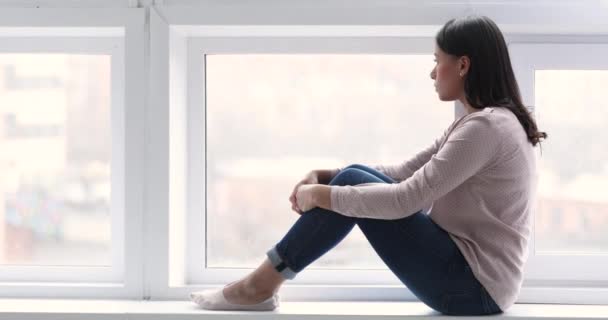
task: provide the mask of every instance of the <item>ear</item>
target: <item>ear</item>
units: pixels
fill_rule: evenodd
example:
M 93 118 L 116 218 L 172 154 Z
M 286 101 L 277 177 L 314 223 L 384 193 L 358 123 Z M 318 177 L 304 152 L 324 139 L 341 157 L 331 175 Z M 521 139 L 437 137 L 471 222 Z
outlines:
M 470 60 L 468 56 L 461 56 L 459 59 L 459 73 L 467 74 L 470 67 Z

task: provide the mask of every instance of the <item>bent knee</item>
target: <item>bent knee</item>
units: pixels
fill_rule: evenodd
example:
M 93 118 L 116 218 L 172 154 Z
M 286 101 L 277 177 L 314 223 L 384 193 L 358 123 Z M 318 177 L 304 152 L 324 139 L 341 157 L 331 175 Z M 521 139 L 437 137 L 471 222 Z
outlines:
M 343 169 L 330 181 L 329 185 L 354 185 L 359 183 L 363 183 L 362 180 L 362 175 L 366 175 L 367 172 L 356 167 L 349 166 Z
M 359 169 L 368 168 L 368 166 L 361 164 L 357 163 L 346 166 L 341 170 L 343 171 L 347 169 L 352 169 L 350 168 Z

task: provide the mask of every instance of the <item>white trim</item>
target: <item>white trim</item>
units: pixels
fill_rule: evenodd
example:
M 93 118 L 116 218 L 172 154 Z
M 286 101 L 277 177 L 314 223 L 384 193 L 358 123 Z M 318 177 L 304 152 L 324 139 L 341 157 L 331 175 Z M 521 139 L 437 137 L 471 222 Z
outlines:
M 65 37 L 61 36 L 53 37 L 42 36 L 42 37 L 35 36 L 23 37 L 19 38 L 15 37 L 11 37 L 5 38 L 0 35 L 0 52 L 7 53 L 14 53 L 29 52 L 33 53 L 40 52 L 65 53 L 76 54 L 103 54 L 119 56 L 124 54 L 123 42 L 123 38 L 103 38 L 99 39 L 90 37 Z
M 84 1 L 80 0 L 0 0 L 0 6 L 3 7 L 28 8 L 57 8 L 66 7 L 75 8 L 98 7 L 127 7 L 129 0 L 88 0 Z M 133 1 L 137 4 L 137 0 Z
M 204 38 L 200 37 L 194 38 L 189 38 L 190 48 L 190 55 L 195 50 L 207 54 L 232 53 L 317 53 L 354 53 L 419 54 L 425 54 L 432 55 L 434 44 L 432 37 L 412 37 L 402 36 L 387 38 L 359 37 L 349 37 L 345 38 L 335 37 L 325 37 L 321 38 L 307 37 L 292 38 L 288 37 L 257 37 L 253 38 L 239 37 L 224 38 L 220 37 Z
M 258 26 L 263 29 L 272 26 L 283 29 L 287 26 L 298 28 L 305 26 L 324 29 L 330 32 L 337 29 L 341 32 L 358 33 L 393 32 L 398 29 L 415 31 L 426 28 L 430 30 L 439 27 L 452 18 L 469 14 L 478 14 L 490 16 L 505 33 L 538 34 L 608 34 L 608 12 L 605 5 L 597 1 L 540 2 L 532 1 L 474 1 L 430 1 L 390 3 L 363 2 L 346 4 L 338 1 L 328 1 L 324 2 L 304 1 L 300 2 L 238 1 L 229 3 L 210 1 L 202 1 L 190 6 L 155 6 L 160 14 L 170 26 L 183 25 L 186 30 L 190 26 L 208 26 L 208 32 L 218 32 L 225 35 L 230 31 L 239 32 L 234 28 Z M 286 31 L 271 31 L 282 35 L 295 35 Z
M 111 145 L 112 151 L 111 158 L 111 218 L 112 260 L 117 269 L 113 277 L 113 282 L 119 282 L 123 280 L 125 269 L 125 221 L 126 211 L 125 204 L 126 190 L 125 186 L 126 182 L 125 164 L 126 160 L 125 147 L 124 149 L 126 139 L 125 132 L 125 72 L 125 54 L 124 41 L 121 41 L 113 47 L 115 52 L 112 56 L 111 67 L 111 77 L 112 81 L 111 90 Z
M 349 25 L 441 25 L 447 21 L 446 17 L 459 16 L 465 14 L 468 10 L 464 5 L 410 5 L 414 2 L 405 3 L 397 8 L 377 6 L 358 7 L 354 6 L 335 6 L 322 4 L 310 5 L 304 1 L 300 2 L 276 2 L 268 6 L 263 6 L 256 2 L 243 2 L 235 4 L 229 4 L 220 2 L 210 3 L 204 6 L 154 6 L 169 25 L 235 25 L 239 26 L 256 25 L 270 25 L 274 26 L 295 25 L 329 25 L 334 26 Z
M 146 199 L 147 211 L 146 231 L 144 235 L 147 246 L 144 263 L 147 271 L 144 277 L 145 287 L 144 296 L 146 300 L 152 297 L 165 297 L 169 288 L 169 268 L 174 262 L 170 260 L 169 245 L 169 231 L 176 227 L 169 220 L 173 214 L 169 198 L 175 194 L 170 194 L 170 188 L 176 183 L 169 178 L 170 155 L 170 135 L 169 120 L 170 116 L 169 83 L 169 67 L 170 63 L 168 30 L 162 20 L 154 11 L 150 9 L 150 43 L 149 50 L 150 54 L 149 99 L 146 121 L 148 127 L 154 129 L 147 131 L 146 136 L 149 142 L 146 152 L 147 166 L 146 170 L 147 184 Z
M 172 32 L 172 43 L 179 43 L 179 49 L 173 57 L 186 60 L 186 67 L 182 71 L 181 75 L 175 74 L 176 78 L 180 76 L 185 79 L 184 88 L 186 88 L 187 99 L 186 104 L 182 107 L 186 112 L 188 120 L 188 131 L 186 144 L 187 162 L 187 171 L 184 177 L 188 189 L 188 205 L 185 212 L 187 223 L 184 229 L 187 238 L 185 283 L 191 283 L 197 280 L 193 276 L 207 266 L 206 259 L 206 235 L 207 231 L 206 216 L 207 209 L 206 150 L 206 88 L 204 80 L 206 73 L 206 66 L 203 55 L 197 56 L 191 52 L 191 39 L 180 36 L 176 32 Z M 191 70 L 201 70 L 200 74 Z
M 171 29 L 185 37 L 291 37 L 390 37 L 397 36 L 402 37 L 406 36 L 411 37 L 427 37 L 434 36 L 441 26 L 437 25 L 377 25 L 365 26 L 357 25 L 353 26 L 333 25 L 221 25 L 175 25 Z
M 123 28 L 137 22 L 139 18 L 143 14 L 145 10 L 140 8 L 126 8 L 122 9 L 106 8 L 39 8 L 35 9 L 27 8 L 3 8 L 0 12 L 0 26 L 13 27 L 24 27 L 28 28 L 41 27 L 77 28 L 82 32 L 84 27 L 119 27 Z M 89 36 L 97 36 L 93 34 Z
M 185 38 L 176 35 L 170 30 L 170 54 L 171 58 L 169 74 L 170 88 L 170 133 L 170 182 L 170 218 L 171 224 L 170 237 L 170 261 L 172 269 L 169 280 L 170 284 L 183 283 L 185 278 L 186 268 L 185 264 L 187 252 L 198 252 L 190 249 L 191 245 L 196 247 L 196 242 L 189 241 L 186 227 L 197 223 L 188 220 L 187 213 L 190 201 L 203 201 L 202 193 L 197 193 L 197 189 L 189 185 L 188 174 L 199 174 L 195 167 L 203 164 L 193 163 L 189 160 L 199 149 L 188 150 L 188 141 L 195 141 L 202 138 L 191 133 L 190 118 L 198 118 L 200 114 L 188 109 L 188 90 L 187 67 L 194 67 L 188 63 L 187 55 L 187 42 Z
M 91 27 L 54 27 L 50 28 L 46 27 L 0 27 L 0 37 L 14 37 L 18 38 L 31 37 L 88 37 L 95 36 L 96 38 L 105 37 L 124 37 L 124 29 L 117 27 L 107 27 L 103 28 Z
M 147 193 L 146 188 L 149 184 L 145 170 L 145 153 L 148 142 L 145 138 L 145 122 L 142 118 L 146 110 L 148 88 L 146 84 L 146 55 L 148 51 L 145 45 L 145 10 L 137 8 L 115 10 L 113 16 L 122 17 L 122 24 L 125 29 L 125 66 L 124 70 L 125 78 L 124 94 L 125 106 L 124 110 L 125 114 L 125 188 L 124 192 L 125 200 L 125 259 L 125 273 L 123 277 L 123 290 L 113 294 L 127 298 L 142 298 L 144 287 L 144 277 L 147 271 L 144 262 L 147 247 L 144 237 L 146 231 L 144 222 L 148 220 Z
M 278 308 L 272 311 L 216 311 L 203 309 L 190 301 L 146 301 L 59 299 L 48 300 L 38 299 L 2 299 L 0 303 L 0 311 L 5 319 L 17 320 L 50 318 L 55 319 L 94 319 L 99 320 L 130 319 L 150 320 L 165 319 L 235 319 L 290 319 L 306 320 L 315 319 L 332 320 L 347 319 L 359 320 L 376 319 L 445 319 L 446 316 L 433 310 L 421 302 L 396 302 L 392 301 L 378 302 L 373 301 L 315 302 L 286 302 L 282 300 Z M 525 320 L 554 319 L 608 319 L 608 306 L 533 304 L 516 304 L 501 314 L 491 315 L 491 319 L 512 319 Z M 463 317 L 464 320 L 478 317 Z

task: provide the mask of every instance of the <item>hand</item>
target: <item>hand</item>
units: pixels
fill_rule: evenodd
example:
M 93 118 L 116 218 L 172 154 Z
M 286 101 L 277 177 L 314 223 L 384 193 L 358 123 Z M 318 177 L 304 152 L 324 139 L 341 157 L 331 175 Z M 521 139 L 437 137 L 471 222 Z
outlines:
M 318 206 L 315 203 L 316 198 L 315 193 L 316 184 L 308 184 L 306 185 L 301 185 L 298 189 L 296 194 L 297 206 L 302 212 L 304 212 L 312 209 Z
M 291 202 L 292 206 L 292 210 L 301 215 L 305 210 L 300 210 L 302 209 L 298 207 L 298 203 L 296 199 L 296 195 L 298 190 L 300 186 L 305 185 L 318 184 L 318 179 L 317 175 L 315 171 L 311 171 L 306 175 L 304 179 L 297 183 L 292 192 L 289 198 L 290 203 Z

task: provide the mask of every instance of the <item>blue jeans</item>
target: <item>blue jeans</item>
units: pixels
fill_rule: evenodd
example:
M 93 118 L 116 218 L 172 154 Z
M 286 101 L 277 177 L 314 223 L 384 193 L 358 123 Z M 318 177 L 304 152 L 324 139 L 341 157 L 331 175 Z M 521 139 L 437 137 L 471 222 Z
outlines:
M 410 216 L 395 220 L 389 220 L 349 217 L 330 210 L 317 207 L 303 213 L 283 238 L 267 252 L 267 256 L 277 271 L 281 273 L 285 279 L 292 279 L 307 266 L 333 248 L 357 225 L 381 259 L 411 292 L 429 307 L 441 313 L 451 315 L 484 315 L 502 312 L 483 286 L 475 277 L 464 257 L 448 233 L 431 220 L 428 215 L 420 211 Z M 373 182 L 397 183 L 393 179 L 374 169 L 360 164 L 354 164 L 343 169 L 330 181 L 328 185 L 354 185 Z

